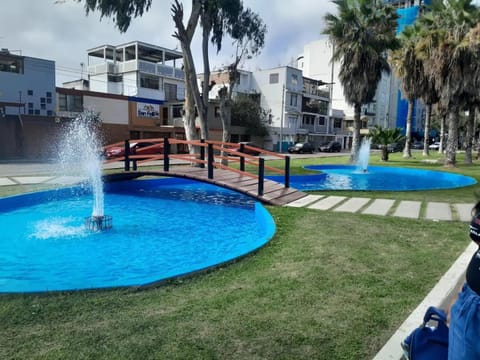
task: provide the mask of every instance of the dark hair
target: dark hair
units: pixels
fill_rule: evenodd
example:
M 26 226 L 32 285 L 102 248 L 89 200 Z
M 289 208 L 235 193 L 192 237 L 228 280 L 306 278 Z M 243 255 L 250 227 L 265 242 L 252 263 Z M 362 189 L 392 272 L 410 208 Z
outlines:
M 472 220 L 469 227 L 469 234 L 471 239 L 476 243 L 480 245 L 480 201 L 478 201 L 474 206 L 472 209 Z

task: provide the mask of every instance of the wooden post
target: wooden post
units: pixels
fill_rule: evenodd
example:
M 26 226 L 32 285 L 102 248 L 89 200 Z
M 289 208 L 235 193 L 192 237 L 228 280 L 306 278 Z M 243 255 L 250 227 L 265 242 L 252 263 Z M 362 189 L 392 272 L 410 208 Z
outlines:
M 130 151 L 129 140 L 125 140 L 124 145 L 124 169 L 125 171 L 129 171 L 130 170 L 130 166 L 129 157 Z
M 259 160 L 259 168 L 258 187 L 258 195 L 261 196 L 263 195 L 264 189 L 264 165 L 265 159 L 260 157 Z
M 209 143 L 208 146 L 208 179 L 213 179 L 214 159 L 213 144 Z
M 200 160 L 204 161 L 205 159 L 205 148 L 204 146 L 200 146 Z M 203 163 L 201 163 L 200 166 L 201 168 L 205 168 L 205 164 Z M 201 139 L 200 142 L 202 144 L 206 143 L 205 142 L 205 139 Z
M 164 140 L 164 171 L 167 172 L 169 171 L 169 160 L 170 148 L 170 144 L 167 137 L 165 137 Z
M 240 169 L 241 171 L 245 171 L 245 159 L 242 154 L 242 156 L 240 156 Z M 242 142 L 240 145 L 240 152 L 244 154 L 245 146 Z
M 286 189 L 287 188 L 289 188 L 290 169 L 290 156 L 286 156 L 285 159 L 285 177 L 284 181 Z

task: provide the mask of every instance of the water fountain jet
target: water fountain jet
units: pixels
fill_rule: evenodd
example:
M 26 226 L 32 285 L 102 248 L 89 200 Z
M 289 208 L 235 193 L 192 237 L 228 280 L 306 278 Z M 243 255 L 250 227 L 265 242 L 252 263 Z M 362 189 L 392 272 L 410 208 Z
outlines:
M 88 179 L 88 184 L 91 188 L 93 196 L 93 206 L 91 216 L 85 218 L 85 225 L 88 230 L 93 231 L 102 231 L 112 228 L 112 217 L 104 214 L 104 199 L 102 175 L 101 142 L 98 135 L 99 115 L 91 110 L 87 110 L 82 113 L 73 121 L 66 126 L 59 153 L 60 165 L 64 173 L 72 173 Z
M 371 142 L 371 138 L 365 137 L 364 136 L 361 146 L 359 150 L 357 162 L 357 171 L 361 172 L 362 173 L 367 173 L 368 171 L 369 158 L 370 154 Z

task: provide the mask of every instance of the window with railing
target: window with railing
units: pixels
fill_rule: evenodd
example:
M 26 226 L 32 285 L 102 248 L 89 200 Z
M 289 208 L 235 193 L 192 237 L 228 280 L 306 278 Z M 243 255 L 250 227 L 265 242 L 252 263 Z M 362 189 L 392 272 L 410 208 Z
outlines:
M 165 83 L 164 86 L 165 95 L 165 99 L 166 101 L 170 101 L 177 100 L 177 85 L 175 84 Z
M 159 77 L 157 76 L 142 74 L 140 74 L 140 87 L 144 88 L 153 89 L 159 90 Z

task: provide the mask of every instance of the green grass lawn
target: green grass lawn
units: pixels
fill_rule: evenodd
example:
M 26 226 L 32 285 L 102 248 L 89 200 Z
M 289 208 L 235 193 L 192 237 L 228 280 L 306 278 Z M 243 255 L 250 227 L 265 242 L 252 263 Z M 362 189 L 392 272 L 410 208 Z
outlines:
M 277 232 L 269 244 L 255 253 L 220 269 L 169 282 L 162 286 L 145 290 L 123 289 L 0 296 L 0 359 L 371 359 L 408 315 L 418 304 L 469 243 L 466 224 L 458 222 L 437 222 L 355 214 L 345 214 L 298 208 L 267 207 L 277 223 Z M 463 189 L 421 192 L 381 193 L 367 192 L 366 196 L 466 202 L 474 202 L 474 186 Z M 399 154 L 393 154 L 388 165 L 444 169 L 441 165 L 424 164 L 414 160 L 404 161 Z M 325 159 L 292 160 L 292 170 L 297 173 L 307 163 L 347 162 L 345 156 Z M 457 171 L 480 179 L 480 172 L 478 164 L 447 171 Z M 18 186 L 14 189 L 0 188 L 0 195 L 32 190 L 29 186 Z M 373 155 L 371 163 L 377 163 Z

